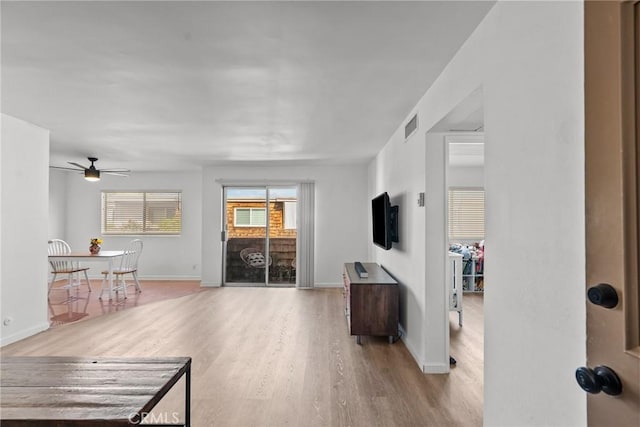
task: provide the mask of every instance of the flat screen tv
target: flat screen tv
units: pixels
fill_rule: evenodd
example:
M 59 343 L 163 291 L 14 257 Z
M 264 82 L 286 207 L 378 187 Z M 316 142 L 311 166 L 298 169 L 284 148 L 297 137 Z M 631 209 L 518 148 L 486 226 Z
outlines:
M 372 200 L 372 216 L 373 238 L 373 243 L 386 250 L 391 249 L 393 242 L 398 242 L 398 206 L 391 206 L 388 193 L 384 192 Z

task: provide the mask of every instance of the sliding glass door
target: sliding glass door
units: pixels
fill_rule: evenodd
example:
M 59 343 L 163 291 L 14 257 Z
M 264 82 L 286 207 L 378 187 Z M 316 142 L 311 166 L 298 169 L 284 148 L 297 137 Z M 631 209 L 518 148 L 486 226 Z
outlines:
M 224 188 L 224 225 L 225 229 L 224 254 L 224 284 L 243 286 L 295 286 L 296 280 L 297 210 L 297 187 L 263 186 L 241 187 L 229 186 Z

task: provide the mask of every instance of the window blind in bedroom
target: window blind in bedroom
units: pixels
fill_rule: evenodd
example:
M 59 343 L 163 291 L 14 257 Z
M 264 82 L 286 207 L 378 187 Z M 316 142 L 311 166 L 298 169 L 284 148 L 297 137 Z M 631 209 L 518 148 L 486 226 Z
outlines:
M 484 202 L 484 189 L 480 188 L 457 188 L 451 187 L 448 192 L 448 232 L 450 240 L 480 240 L 484 239 L 484 225 L 485 221 Z

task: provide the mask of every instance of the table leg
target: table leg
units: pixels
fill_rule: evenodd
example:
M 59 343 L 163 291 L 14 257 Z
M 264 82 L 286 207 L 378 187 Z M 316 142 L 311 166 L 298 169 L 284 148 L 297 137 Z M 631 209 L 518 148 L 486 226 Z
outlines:
M 191 395 L 190 391 L 191 387 L 191 366 L 190 363 L 186 370 L 185 387 L 185 426 L 188 427 L 190 426 L 190 405 Z

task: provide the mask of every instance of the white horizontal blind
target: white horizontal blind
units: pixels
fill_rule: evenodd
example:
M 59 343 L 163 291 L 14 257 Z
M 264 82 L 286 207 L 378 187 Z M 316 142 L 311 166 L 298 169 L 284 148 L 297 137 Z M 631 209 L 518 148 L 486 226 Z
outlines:
M 448 193 L 448 213 L 449 217 L 448 226 L 449 240 L 464 239 L 473 239 L 480 240 L 484 239 L 484 225 L 485 221 L 484 202 L 484 189 L 480 188 L 457 188 L 451 187 Z
M 181 217 L 182 205 L 181 192 L 113 192 L 103 191 L 102 196 L 102 211 L 101 228 L 102 234 L 132 234 L 136 235 L 143 234 L 180 235 L 181 231 Z

